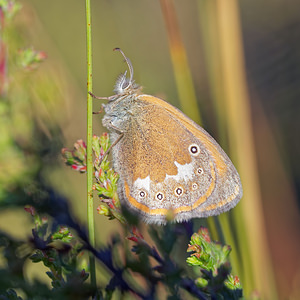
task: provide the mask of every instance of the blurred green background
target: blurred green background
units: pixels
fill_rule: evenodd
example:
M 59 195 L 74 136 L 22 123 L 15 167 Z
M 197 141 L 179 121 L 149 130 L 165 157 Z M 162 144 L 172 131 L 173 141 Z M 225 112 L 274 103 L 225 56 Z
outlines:
M 111 50 L 119 46 L 131 60 L 134 68 L 136 82 L 144 87 L 144 92 L 161 97 L 183 110 L 199 123 L 201 118 L 195 113 L 195 103 L 190 104 L 189 100 L 197 99 L 203 127 L 219 141 L 236 165 L 241 175 L 245 195 L 228 220 L 222 216 L 221 220 L 228 243 L 232 245 L 239 261 L 236 268 L 248 297 L 256 289 L 262 294 L 261 299 L 300 299 L 300 238 L 299 231 L 300 179 L 299 140 L 300 118 L 300 2 L 295 0 L 262 1 L 250 0 L 239 1 L 205 0 L 190 1 L 100 0 L 92 2 L 93 63 L 94 93 L 99 96 L 110 96 L 117 76 L 127 68 L 119 54 Z M 39 93 L 52 99 L 51 105 L 35 103 L 31 108 L 43 131 L 47 134 L 47 123 L 53 121 L 61 127 L 65 139 L 64 146 L 71 147 L 76 140 L 86 136 L 86 82 L 85 1 L 59 1 L 25 0 L 20 2 L 24 7 L 15 20 L 21 24 L 20 35 L 25 36 L 23 44 L 46 52 L 49 59 L 37 70 L 40 77 L 46 74 L 54 81 L 57 89 L 48 91 L 47 86 L 41 86 Z M 85 223 L 86 213 L 85 176 L 73 172 L 62 164 L 53 168 L 47 168 L 44 172 L 52 185 L 70 198 L 75 215 Z M 28 235 L 31 227 L 29 217 L 14 210 L 0 214 L 0 228 L 7 230 L 16 236 Z M 96 215 L 96 234 L 98 243 L 104 243 L 112 231 L 118 230 L 116 222 L 110 222 L 103 217 Z M 104 131 L 101 124 L 101 115 L 95 115 L 94 120 L 94 133 L 99 134 Z M 95 100 L 94 111 L 100 110 L 100 101 Z

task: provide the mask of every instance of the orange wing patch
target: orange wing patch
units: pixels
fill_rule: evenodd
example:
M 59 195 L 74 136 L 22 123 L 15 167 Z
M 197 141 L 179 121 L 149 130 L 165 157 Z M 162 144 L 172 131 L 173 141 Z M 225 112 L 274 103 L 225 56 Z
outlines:
M 172 114 L 176 116 L 185 126 L 188 130 L 194 134 L 205 146 L 211 153 L 216 163 L 217 168 L 218 172 L 221 176 L 225 173 L 227 169 L 227 165 L 223 157 L 222 153 L 219 152 L 219 148 L 222 149 L 218 145 L 216 141 L 207 133 L 200 130 L 195 126 L 199 126 L 203 130 L 199 125 L 193 122 L 188 118 L 180 111 L 168 103 L 163 100 L 153 96 L 143 94 L 143 95 L 139 96 L 140 99 L 145 100 L 152 104 L 155 104 L 164 108 Z

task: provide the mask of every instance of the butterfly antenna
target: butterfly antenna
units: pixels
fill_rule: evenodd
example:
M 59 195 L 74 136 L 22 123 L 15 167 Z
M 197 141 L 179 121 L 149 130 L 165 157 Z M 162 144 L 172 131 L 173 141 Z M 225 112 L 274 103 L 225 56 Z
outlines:
M 117 51 L 119 51 L 122 55 L 124 59 L 127 64 L 129 70 L 130 78 L 130 83 L 134 82 L 133 81 L 133 67 L 131 61 L 130 62 L 129 58 L 126 57 L 123 51 L 119 48 L 115 48 L 112 50 Z

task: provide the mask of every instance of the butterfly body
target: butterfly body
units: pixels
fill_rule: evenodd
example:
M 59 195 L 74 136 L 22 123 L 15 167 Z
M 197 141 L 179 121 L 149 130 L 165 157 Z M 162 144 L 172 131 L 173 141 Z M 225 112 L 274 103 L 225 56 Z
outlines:
M 162 224 L 166 222 L 166 216 L 171 210 L 175 221 L 181 222 L 197 217 L 205 217 L 219 214 L 228 210 L 235 206 L 242 196 L 242 188 L 239 176 L 234 166 L 226 154 L 218 144 L 205 130 L 190 119 L 179 110 L 163 100 L 153 96 L 142 94 L 140 88 L 134 84 L 132 77 L 128 80 L 125 73 L 119 80 L 115 89 L 116 95 L 109 97 L 109 102 L 104 106 L 105 114 L 102 124 L 110 130 L 112 142 L 117 142 L 112 149 L 113 162 L 115 171 L 119 173 L 118 192 L 121 203 L 126 205 L 130 210 L 139 214 L 145 222 Z

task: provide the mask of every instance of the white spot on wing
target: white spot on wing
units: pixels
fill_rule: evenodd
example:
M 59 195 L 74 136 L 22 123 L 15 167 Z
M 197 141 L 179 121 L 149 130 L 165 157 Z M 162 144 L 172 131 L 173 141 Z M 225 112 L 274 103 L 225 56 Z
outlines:
M 143 179 L 139 178 L 134 182 L 134 184 L 135 188 L 139 189 L 143 189 L 147 191 L 149 194 L 150 188 L 150 176 L 147 176 L 147 177 Z
M 175 165 L 176 165 L 178 169 L 178 173 L 175 175 L 166 175 L 166 179 L 173 179 L 177 181 L 185 180 L 186 181 L 191 179 L 194 173 L 194 168 L 192 163 L 187 164 L 183 165 L 182 165 L 175 161 Z

